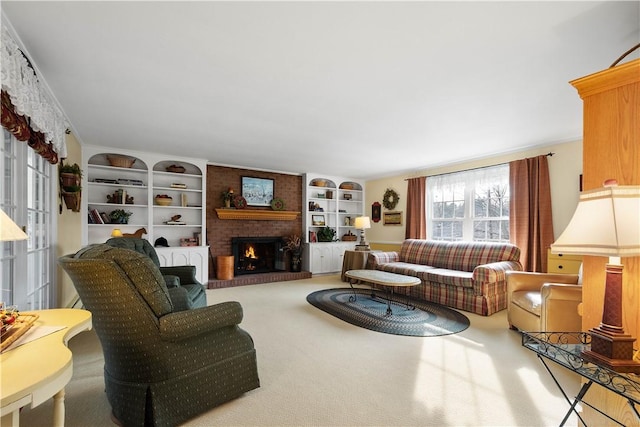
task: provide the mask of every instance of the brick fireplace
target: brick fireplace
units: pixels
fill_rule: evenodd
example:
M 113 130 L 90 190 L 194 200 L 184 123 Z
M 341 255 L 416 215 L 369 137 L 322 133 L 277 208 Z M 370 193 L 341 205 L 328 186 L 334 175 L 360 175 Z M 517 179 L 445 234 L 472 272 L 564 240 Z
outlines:
M 221 193 L 231 187 L 239 195 L 241 191 L 241 176 L 247 176 L 274 179 L 274 196 L 284 200 L 287 211 L 302 211 L 302 176 L 257 171 L 220 166 L 208 165 L 207 170 L 207 211 L 206 216 L 207 238 L 212 258 L 209 267 L 209 280 L 215 280 L 216 267 L 215 262 L 217 256 L 223 256 L 234 255 L 234 263 L 238 257 L 233 254 L 232 239 L 241 237 L 250 238 L 283 238 L 293 234 L 302 235 L 302 220 L 300 216 L 293 221 L 259 220 L 222 220 L 218 218 L 215 209 L 223 206 Z M 284 262 L 284 270 L 288 270 L 288 261 L 286 256 Z M 248 207 L 248 209 L 272 210 L 268 208 Z M 251 277 L 249 274 L 242 277 Z
M 270 237 L 236 237 L 232 238 L 232 253 L 234 257 L 234 269 L 235 275 L 254 274 L 277 271 L 282 271 L 286 269 L 283 237 L 277 236 Z

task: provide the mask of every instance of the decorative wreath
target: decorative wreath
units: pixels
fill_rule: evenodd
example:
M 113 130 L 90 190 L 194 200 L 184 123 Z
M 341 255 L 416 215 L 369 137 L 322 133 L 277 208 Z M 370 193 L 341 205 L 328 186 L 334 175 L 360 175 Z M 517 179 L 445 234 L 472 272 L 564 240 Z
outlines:
M 399 200 L 399 196 L 395 191 L 391 189 L 387 189 L 384 194 L 383 199 L 383 205 L 386 209 L 393 210 L 396 206 Z

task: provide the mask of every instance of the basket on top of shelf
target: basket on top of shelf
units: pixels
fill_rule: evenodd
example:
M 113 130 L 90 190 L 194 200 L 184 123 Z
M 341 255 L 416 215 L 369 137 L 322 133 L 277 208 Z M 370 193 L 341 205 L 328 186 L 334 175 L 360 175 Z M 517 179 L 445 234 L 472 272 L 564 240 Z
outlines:
M 131 168 L 137 159 L 120 155 L 106 155 L 108 161 L 109 161 L 110 165 L 116 167 Z
M 183 166 L 174 164 L 167 167 L 166 166 L 166 170 L 167 172 L 178 173 L 184 173 L 186 169 Z

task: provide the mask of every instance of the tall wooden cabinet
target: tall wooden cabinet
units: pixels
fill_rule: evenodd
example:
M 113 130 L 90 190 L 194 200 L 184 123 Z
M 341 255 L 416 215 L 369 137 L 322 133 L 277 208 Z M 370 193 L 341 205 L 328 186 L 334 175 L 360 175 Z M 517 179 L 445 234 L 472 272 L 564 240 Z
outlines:
M 583 189 L 588 190 L 601 187 L 605 179 L 615 178 L 619 185 L 640 185 L 640 58 L 571 82 L 584 102 L 583 169 Z M 583 263 L 583 331 L 598 325 L 602 317 L 606 258 L 585 256 Z M 623 326 L 626 332 L 638 338 L 640 331 L 640 257 L 621 259 L 624 266 L 623 287 Z M 636 416 L 631 411 L 626 401 L 616 395 L 601 388 L 592 389 L 587 397 L 591 400 L 603 402 L 607 412 L 627 425 L 637 425 Z M 601 425 L 605 420 L 599 415 L 585 406 L 584 411 L 585 422 L 589 425 Z M 637 340 L 634 349 L 640 346 Z
M 205 241 L 206 207 L 206 160 L 185 158 L 87 145 L 83 150 L 83 197 L 82 201 L 83 229 L 82 241 L 84 245 L 105 242 L 116 227 L 123 233 L 133 233 L 144 228 L 144 238 L 154 244 L 157 238 L 165 238 L 169 247 L 160 246 L 156 248 L 161 265 L 196 265 L 198 279 L 206 284 L 208 277 L 208 248 Z M 109 213 L 118 209 L 131 213 L 127 224 L 110 223 L 108 219 Z M 168 196 L 169 204 L 163 207 L 155 198 L 159 196 Z

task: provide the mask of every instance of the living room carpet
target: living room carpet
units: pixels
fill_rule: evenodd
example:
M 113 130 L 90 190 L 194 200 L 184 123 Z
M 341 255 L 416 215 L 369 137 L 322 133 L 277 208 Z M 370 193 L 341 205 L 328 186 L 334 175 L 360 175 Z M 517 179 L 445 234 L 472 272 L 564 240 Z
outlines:
M 412 299 L 407 300 L 404 295 L 394 295 L 391 300 L 392 313 L 387 315 L 387 296 L 384 290 L 375 290 L 375 298 L 372 298 L 372 291 L 364 289 L 335 288 L 317 291 L 307 295 L 307 301 L 314 306 L 344 321 L 360 327 L 383 333 L 398 335 L 426 337 L 454 334 L 462 331 L 468 328 L 470 323 L 466 316 L 450 308 L 434 303 Z M 354 291 L 357 295 L 354 302 Z

